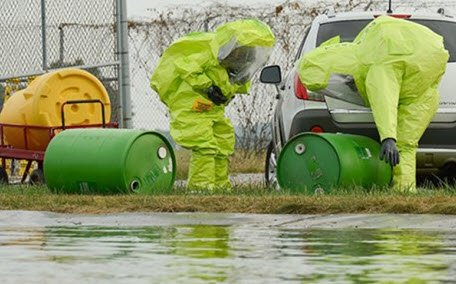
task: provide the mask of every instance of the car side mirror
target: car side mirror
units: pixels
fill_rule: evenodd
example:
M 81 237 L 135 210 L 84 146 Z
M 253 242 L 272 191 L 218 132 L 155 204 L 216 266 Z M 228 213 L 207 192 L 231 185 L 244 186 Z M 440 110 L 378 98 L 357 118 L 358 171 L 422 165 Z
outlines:
M 260 77 L 260 82 L 268 84 L 277 84 L 281 83 L 282 79 L 281 71 L 280 66 L 276 65 L 270 65 L 272 66 L 267 66 L 262 69 Z

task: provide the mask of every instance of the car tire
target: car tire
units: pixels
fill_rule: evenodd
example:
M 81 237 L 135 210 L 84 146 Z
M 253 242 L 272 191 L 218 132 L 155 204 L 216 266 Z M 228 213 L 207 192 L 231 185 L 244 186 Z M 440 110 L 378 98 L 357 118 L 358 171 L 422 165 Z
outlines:
M 35 185 L 37 186 L 45 184 L 45 180 L 43 171 L 40 169 L 36 169 L 32 171 L 30 175 L 30 179 L 29 181 L 31 185 Z
M 267 186 L 268 187 L 272 189 L 279 190 L 279 187 L 276 174 L 277 161 L 277 157 L 273 141 L 271 141 L 268 146 L 266 154 L 265 167 L 265 182 Z
M 441 183 L 440 186 L 454 186 L 456 183 L 456 163 L 452 162 L 446 164 L 441 168 L 437 174 Z
M 6 170 L 2 167 L 0 167 L 0 184 L 3 185 L 7 185 L 9 182 L 8 174 L 7 174 Z

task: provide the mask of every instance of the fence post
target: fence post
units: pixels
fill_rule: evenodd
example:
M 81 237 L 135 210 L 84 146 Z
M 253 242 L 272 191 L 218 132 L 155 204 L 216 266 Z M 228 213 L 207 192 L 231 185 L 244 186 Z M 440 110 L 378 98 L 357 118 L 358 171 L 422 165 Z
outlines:
M 61 24 L 58 26 L 59 32 L 59 65 L 62 66 L 63 66 L 64 60 L 64 26 L 65 25 Z
M 126 0 L 117 0 L 117 37 L 118 57 L 120 61 L 120 66 L 118 74 L 119 78 L 120 109 L 120 117 L 119 122 L 121 127 L 126 128 L 132 128 L 132 115 L 131 106 L 130 83 L 129 58 L 128 45 L 128 28 L 127 9 Z
M 48 67 L 47 56 L 47 46 L 46 27 L 46 0 L 41 0 L 41 25 L 42 45 L 42 67 L 43 71 L 47 71 Z

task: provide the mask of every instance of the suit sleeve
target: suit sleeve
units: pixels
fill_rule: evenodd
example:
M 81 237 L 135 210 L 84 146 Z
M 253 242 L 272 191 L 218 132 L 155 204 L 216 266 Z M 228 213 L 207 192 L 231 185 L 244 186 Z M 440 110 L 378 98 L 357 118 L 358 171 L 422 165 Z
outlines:
M 205 62 L 200 62 L 203 60 L 199 60 L 198 55 L 194 56 L 182 57 L 174 61 L 176 71 L 181 79 L 190 85 L 194 90 L 200 91 L 208 89 L 212 84 L 212 80 L 207 76 L 203 67 Z
M 397 122 L 399 98 L 401 86 L 403 70 L 399 66 L 379 64 L 371 66 L 366 77 L 366 93 L 381 140 L 382 141 L 387 138 L 397 139 Z

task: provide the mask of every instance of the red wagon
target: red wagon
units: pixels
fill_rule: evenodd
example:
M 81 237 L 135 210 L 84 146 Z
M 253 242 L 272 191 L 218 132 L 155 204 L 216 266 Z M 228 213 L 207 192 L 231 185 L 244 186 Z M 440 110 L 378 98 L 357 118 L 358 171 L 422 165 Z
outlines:
M 106 123 L 105 118 L 105 106 L 101 100 L 73 100 L 62 103 L 61 110 L 61 126 L 54 127 L 38 126 L 25 125 L 5 124 L 0 123 L 0 156 L 2 164 L 0 168 L 0 183 L 7 184 L 9 183 L 8 174 L 6 170 L 6 161 L 10 159 L 12 165 L 14 160 L 23 160 L 27 161 L 27 164 L 21 179 L 21 184 L 26 181 L 28 176 L 31 184 L 43 184 L 44 182 L 43 163 L 45 154 L 45 150 L 34 150 L 29 148 L 28 141 L 28 133 L 34 130 L 46 131 L 48 133 L 49 141 L 60 132 L 67 129 L 80 128 L 117 128 L 118 124 L 114 122 Z M 102 120 L 102 124 L 89 124 L 65 126 L 65 106 L 73 104 L 99 104 L 101 108 Z M 16 148 L 8 144 L 5 138 L 4 133 L 7 128 L 22 130 L 23 136 L 22 134 L 24 148 Z M 33 162 L 37 162 L 37 168 L 35 169 L 29 174 Z

